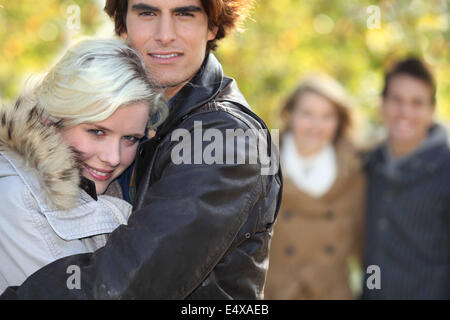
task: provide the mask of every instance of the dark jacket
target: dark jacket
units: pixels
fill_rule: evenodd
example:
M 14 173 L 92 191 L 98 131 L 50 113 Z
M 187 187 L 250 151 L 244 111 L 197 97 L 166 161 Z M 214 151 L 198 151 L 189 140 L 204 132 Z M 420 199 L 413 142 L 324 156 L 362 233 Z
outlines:
M 15 292 L 9 291 L 4 296 L 32 299 L 60 298 L 81 299 L 257 299 L 263 298 L 263 290 L 268 261 L 268 250 L 273 226 L 281 201 L 281 171 L 278 167 L 272 175 L 261 175 L 261 162 L 251 164 L 246 148 L 235 148 L 233 157 L 245 156 L 245 164 L 173 164 L 172 151 L 178 142 L 170 140 L 175 129 L 187 129 L 194 145 L 194 121 L 201 121 L 203 132 L 213 127 L 225 136 L 226 129 L 262 129 L 266 127 L 263 121 L 252 112 L 233 80 L 223 75 L 221 65 L 211 53 L 197 75 L 175 96 L 168 119 L 158 129 L 155 137 L 139 146 L 136 163 L 136 196 L 134 200 L 134 210 L 126 226 L 117 228 L 111 235 L 105 247 L 92 254 L 84 254 L 63 258 L 41 269 L 33 275 Z M 69 265 L 78 265 L 81 270 L 81 290 L 68 290 L 66 284 L 68 276 L 66 272 Z M 270 139 L 268 151 L 274 159 L 278 159 L 278 151 Z M 201 146 L 202 153 L 210 142 L 203 142 Z M 192 147 L 192 158 L 200 151 Z M 246 140 L 246 147 L 251 147 L 250 142 Z
M 368 299 L 450 299 L 450 152 L 443 128 L 435 126 L 431 130 L 427 141 L 413 154 L 393 166 L 389 164 L 389 156 L 385 145 L 373 152 L 367 164 L 368 184 L 368 198 L 366 224 L 366 245 L 365 270 L 373 264 L 380 268 L 380 280 L 381 289 L 368 289 L 365 280 L 363 298 Z M 366 279 L 375 273 L 372 271 L 366 274 Z M 374 277 L 369 282 L 373 284 Z

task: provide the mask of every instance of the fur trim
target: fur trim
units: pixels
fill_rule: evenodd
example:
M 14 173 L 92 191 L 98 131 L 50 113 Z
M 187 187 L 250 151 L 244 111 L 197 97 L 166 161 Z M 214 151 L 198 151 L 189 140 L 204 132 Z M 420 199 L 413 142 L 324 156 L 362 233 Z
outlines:
M 41 184 L 50 202 L 59 210 L 66 210 L 75 207 L 79 194 L 79 186 L 80 174 L 76 162 L 75 154 L 63 141 L 55 126 L 47 126 L 42 123 L 42 112 L 38 106 L 36 99 L 30 95 L 30 96 L 19 98 L 14 106 L 1 106 L 0 111 L 0 148 L 5 146 L 21 155 L 25 160 L 26 165 L 37 170 Z

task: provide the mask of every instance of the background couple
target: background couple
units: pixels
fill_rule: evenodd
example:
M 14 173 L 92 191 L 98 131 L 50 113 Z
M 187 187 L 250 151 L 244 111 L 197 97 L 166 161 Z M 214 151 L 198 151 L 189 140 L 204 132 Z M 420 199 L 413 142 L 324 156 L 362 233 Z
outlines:
M 252 112 L 233 80 L 224 75 L 220 64 L 211 52 L 217 45 L 217 41 L 230 32 L 245 15 L 252 1 L 148 0 L 113 1 L 106 1 L 105 11 L 115 20 L 116 31 L 127 43 L 117 40 L 85 40 L 72 47 L 38 84 L 19 98 L 14 106 L 3 106 L 1 111 L 0 182 L 2 207 L 0 218 L 0 289 L 3 298 L 173 298 L 262 298 L 272 228 L 280 205 L 281 171 L 271 176 L 261 176 L 261 164 L 207 165 L 174 165 L 170 157 L 174 143 L 170 141 L 170 133 L 177 128 L 193 131 L 194 121 L 201 121 L 204 128 L 215 128 L 223 132 L 227 129 L 267 129 L 263 121 Z M 69 290 L 66 284 L 68 268 L 72 264 L 81 268 L 81 290 Z M 145 140 L 147 127 L 156 128 L 156 136 Z M 245 148 L 235 150 L 235 157 L 247 157 Z M 155 83 L 164 87 L 164 95 L 157 90 Z

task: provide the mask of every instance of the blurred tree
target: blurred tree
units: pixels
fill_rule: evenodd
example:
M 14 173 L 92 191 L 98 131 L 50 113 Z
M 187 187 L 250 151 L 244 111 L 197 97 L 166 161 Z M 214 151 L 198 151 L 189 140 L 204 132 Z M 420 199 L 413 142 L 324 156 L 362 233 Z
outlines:
M 228 74 L 236 78 L 242 90 L 252 106 L 273 127 L 279 127 L 279 109 L 285 98 L 295 87 L 301 76 L 311 72 L 327 72 L 343 83 L 354 98 L 360 112 L 366 121 L 364 127 L 369 129 L 377 124 L 378 116 L 379 94 L 382 88 L 384 70 L 398 59 L 411 55 L 422 57 L 432 68 L 437 78 L 438 87 L 438 117 L 445 120 L 450 120 L 450 54 L 449 50 L 450 28 L 450 2 L 446 0 L 434 0 L 334 1 L 318 0 L 314 1 L 280 0 L 274 1 L 260 0 L 256 2 L 251 19 L 246 20 L 244 33 L 238 33 L 222 42 L 219 47 L 218 56 Z M 377 18 L 381 19 L 377 26 Z
M 61 53 L 64 48 L 68 46 L 73 39 L 83 35 L 95 34 L 97 28 L 102 22 L 103 14 L 99 5 L 99 1 L 86 0 L 68 1 L 49 0 L 41 1 L 23 0 L 19 1 L 9 0 L 0 0 L 0 99 L 11 100 L 17 95 L 23 78 L 32 73 L 42 71 L 52 63 L 56 55 Z
M 450 30 L 450 0 L 419 0 L 343 1 L 257 0 L 251 16 L 244 25 L 245 32 L 239 33 L 222 41 L 217 53 L 227 73 L 237 79 L 241 89 L 254 109 L 275 129 L 279 126 L 278 111 L 285 98 L 294 88 L 301 76 L 314 71 L 326 72 L 340 80 L 354 98 L 362 117 L 366 120 L 364 128 L 376 127 L 378 116 L 379 94 L 383 81 L 384 69 L 400 58 L 410 55 L 419 55 L 433 68 L 438 84 L 438 118 L 450 121 L 450 54 L 449 50 Z M 81 35 L 93 35 L 113 33 L 113 27 L 102 10 L 105 0 L 77 0 L 73 1 L 41 0 L 0 0 L 0 98 L 13 99 L 17 94 L 24 75 L 47 67 L 70 42 Z M 80 30 L 76 28 L 74 16 L 77 6 L 80 13 Z

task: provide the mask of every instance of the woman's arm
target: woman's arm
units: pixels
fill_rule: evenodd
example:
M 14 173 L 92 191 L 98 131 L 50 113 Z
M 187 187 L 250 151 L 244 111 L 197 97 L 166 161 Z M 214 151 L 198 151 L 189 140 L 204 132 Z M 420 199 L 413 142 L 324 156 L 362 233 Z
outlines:
M 39 212 L 37 212 L 32 195 L 27 187 L 17 175 L 12 175 L 0 177 L 0 201 L 1 205 L 0 212 L 0 271 L 1 275 L 6 281 L 8 285 L 19 285 L 30 275 L 42 267 L 56 259 L 49 248 L 45 240 L 45 236 L 40 230 Z M 1 292 L 6 288 L 0 288 Z

